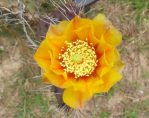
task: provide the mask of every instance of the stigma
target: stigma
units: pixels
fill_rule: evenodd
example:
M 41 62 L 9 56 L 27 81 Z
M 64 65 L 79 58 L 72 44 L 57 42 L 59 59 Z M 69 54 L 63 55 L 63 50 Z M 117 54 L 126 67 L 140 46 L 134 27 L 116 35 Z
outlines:
M 64 69 L 65 72 L 74 74 L 75 75 L 75 79 L 76 78 L 87 76 L 90 76 L 93 72 L 94 71 L 96 66 L 97 66 L 97 58 L 95 50 L 93 46 L 86 41 L 88 40 L 84 41 L 80 40 L 76 40 L 76 41 L 69 43 L 71 42 L 65 42 L 66 44 L 66 48 L 65 52 L 62 53 L 64 54 L 59 54 L 60 64 Z

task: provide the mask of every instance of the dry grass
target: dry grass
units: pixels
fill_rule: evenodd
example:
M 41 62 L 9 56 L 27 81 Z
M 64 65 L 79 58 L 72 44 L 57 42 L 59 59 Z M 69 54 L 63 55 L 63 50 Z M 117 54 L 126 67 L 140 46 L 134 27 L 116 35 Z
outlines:
M 44 85 L 40 80 L 40 71 L 32 58 L 34 52 L 34 48 L 30 48 L 29 44 L 32 44 L 32 47 L 38 43 L 31 42 L 35 40 L 34 34 L 36 26 L 36 21 L 39 17 L 41 13 L 47 13 L 46 0 L 42 0 L 42 1 L 35 4 L 39 4 L 39 6 L 44 6 L 42 9 L 38 8 L 34 5 L 34 1 L 30 2 L 26 0 L 24 5 L 28 6 L 25 15 L 23 12 L 23 17 L 17 17 L 18 14 L 13 14 L 20 10 L 17 6 L 18 3 L 15 1 L 8 5 L 8 3 L 1 1 L 0 4 L 4 8 L 9 8 L 7 9 L 3 9 L 3 13 L 10 13 L 10 8 L 13 13 L 11 16 L 7 15 L 6 19 L 1 19 L 5 17 L 0 18 L 1 25 L 0 30 L 0 100 L 2 101 L 0 104 L 0 117 L 5 118 L 74 118 L 148 118 L 149 107 L 149 65 L 149 50 L 149 21 L 148 17 L 149 13 L 148 6 L 138 0 L 122 0 L 118 1 L 110 0 L 101 0 L 97 3 L 91 6 L 91 11 L 85 13 L 90 17 L 94 17 L 99 11 L 107 15 L 110 20 L 123 34 L 123 42 L 119 49 L 126 66 L 125 67 L 123 72 L 124 76 L 122 80 L 116 85 L 106 94 L 99 94 L 94 97 L 87 105 L 84 110 L 79 111 L 73 110 L 68 113 L 61 109 L 57 108 L 57 103 L 53 92 L 49 90 L 50 86 Z M 18 20 L 10 22 L 9 17 L 13 16 L 13 19 L 17 18 Z M 144 3 L 149 4 L 147 0 Z

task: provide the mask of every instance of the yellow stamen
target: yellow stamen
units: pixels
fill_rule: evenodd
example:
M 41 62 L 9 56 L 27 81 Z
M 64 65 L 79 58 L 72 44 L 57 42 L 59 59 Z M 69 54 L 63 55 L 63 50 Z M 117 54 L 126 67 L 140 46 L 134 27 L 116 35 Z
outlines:
M 85 76 L 89 76 L 94 70 L 97 65 L 97 58 L 94 47 L 90 45 L 86 42 L 85 41 L 77 40 L 77 41 L 70 43 L 66 42 L 67 47 L 66 51 L 62 54 L 59 55 L 59 59 L 60 59 L 63 61 L 60 63 L 63 68 L 64 66 L 64 71 L 69 72 L 67 73 L 72 73 L 76 76 L 74 77 L 77 78 Z

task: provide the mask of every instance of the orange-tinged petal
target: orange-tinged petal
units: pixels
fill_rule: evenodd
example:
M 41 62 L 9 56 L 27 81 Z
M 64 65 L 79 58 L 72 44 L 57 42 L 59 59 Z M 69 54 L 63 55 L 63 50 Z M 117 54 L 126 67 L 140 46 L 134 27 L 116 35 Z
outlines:
M 95 91 L 98 93 L 104 92 L 108 92 L 111 87 L 119 81 L 122 77 L 122 75 L 118 72 L 114 70 L 111 69 L 108 73 L 105 74 L 102 78 L 104 82 L 104 84 L 101 84 L 103 85 L 97 87 L 96 89 L 95 87 Z
M 34 58 L 37 62 L 41 68 L 45 69 L 49 69 L 50 63 L 51 65 L 51 60 L 50 56 L 48 52 L 50 50 L 47 44 L 47 42 L 45 39 L 40 45 L 40 46 L 37 50 L 34 56 Z
M 102 55 L 108 50 L 112 50 L 110 49 L 115 48 L 113 46 L 108 43 L 104 40 L 103 36 L 102 35 L 98 41 L 98 43 L 96 47 L 96 52 L 100 54 L 98 55 Z
M 103 84 L 103 81 L 98 75 L 94 76 L 91 75 L 89 78 L 83 79 L 79 79 L 77 80 L 73 78 L 72 80 L 71 78 L 71 86 L 73 87 L 74 91 L 83 91 L 81 92 L 88 90 L 93 91 L 93 90 L 95 86 L 99 86 L 99 85 Z
M 64 72 L 64 68 L 60 65 L 60 60 L 56 57 L 52 55 L 51 51 L 49 51 L 49 53 L 51 57 L 51 65 L 49 67 L 51 71 L 52 69 L 52 73 L 53 72 L 57 75 L 63 76 L 64 79 L 67 80 L 70 78 L 67 78 L 67 75 L 65 71 Z M 46 69 L 45 70 L 46 72 Z M 48 70 L 47 69 L 47 71 L 48 71 Z
M 76 33 L 79 40 L 84 40 L 88 39 L 89 36 L 92 32 L 92 35 L 93 35 L 92 31 L 93 32 L 92 30 L 94 29 L 89 25 L 86 25 L 86 26 L 78 28 L 78 29 L 74 31 Z
M 120 61 L 120 57 L 118 52 L 116 48 L 114 48 L 109 50 L 108 50 L 104 52 L 103 56 L 99 59 L 99 62 L 101 66 L 113 66 L 119 59 Z
M 45 83 L 54 85 L 60 88 L 65 88 L 72 87 L 73 83 L 73 79 L 68 77 L 67 75 L 68 74 L 64 72 L 62 73 L 57 70 L 50 70 L 52 71 L 44 72 L 42 79 Z
M 105 75 L 105 74 L 111 70 L 112 66 L 99 66 L 98 68 L 97 66 L 96 73 L 99 77 L 100 78 Z
M 65 32 L 66 28 L 69 23 L 68 21 L 62 21 L 58 24 L 54 25 L 50 26 L 50 27 L 46 35 L 46 38 L 49 39 L 59 36 L 62 36 Z
M 68 88 L 64 90 L 63 97 L 63 101 L 69 106 L 76 109 L 80 109 L 83 108 L 83 107 L 88 100 L 90 100 L 93 94 L 92 92 L 91 94 L 91 91 L 86 89 L 85 91 L 81 91 L 77 90 L 77 91 L 72 88 Z
M 51 26 L 48 31 L 46 35 L 46 39 L 44 40 L 47 40 L 47 44 L 51 50 L 53 54 L 53 56 L 54 56 L 58 57 L 58 53 L 59 54 L 62 47 L 65 47 L 65 41 L 73 41 L 69 38 L 67 38 L 67 35 L 65 35 L 67 27 L 69 23 L 68 21 L 63 21 L 59 23 L 59 24 Z
M 59 58 L 54 55 L 53 55 L 51 51 L 49 51 L 49 54 L 51 58 L 51 64 L 49 68 L 51 68 L 51 70 L 57 70 L 55 71 L 62 70 L 63 69 L 61 65 L 60 66 L 60 62 Z M 63 70 L 62 72 L 64 72 Z
M 44 74 L 45 78 L 44 79 L 47 84 L 48 82 L 60 88 L 64 88 L 64 85 L 66 81 L 63 76 L 64 75 L 58 75 L 51 71 L 46 72 Z
M 104 82 L 100 76 L 98 75 L 94 76 L 91 76 L 87 83 L 86 83 L 90 91 L 92 91 L 92 93 L 97 93 L 95 92 L 95 88 L 96 88 L 104 83 Z
M 54 56 L 58 58 L 59 54 L 60 52 L 61 54 L 61 50 L 63 46 L 64 48 L 66 44 L 65 43 L 66 40 L 65 37 L 54 37 L 56 38 L 46 39 L 49 47 L 51 50 L 50 50 L 52 54 L 52 56 Z
M 66 26 L 66 30 L 65 35 L 69 38 L 73 40 L 77 40 L 75 39 L 79 37 L 76 36 L 76 31 L 83 28 L 91 25 L 92 23 L 93 22 L 89 19 L 81 18 L 78 17 L 80 16 L 77 16 L 73 18 L 70 22 L 68 26 L 67 28 Z M 84 34 L 86 34 L 85 32 Z
M 91 23 L 93 22 L 89 19 L 85 18 L 80 18 L 77 16 L 75 17 L 71 20 L 70 25 L 69 27 L 74 29 L 72 30 L 76 30 L 80 28 L 85 26 L 93 24 Z
M 105 40 L 106 41 L 111 44 L 115 46 L 119 45 L 120 44 L 122 40 L 122 36 L 121 32 L 117 30 L 117 29 L 112 26 L 109 26 L 109 27 L 103 35 L 103 36 Z
M 81 27 L 74 31 L 77 36 L 78 39 L 81 40 L 89 42 L 88 43 L 93 45 L 94 46 L 98 45 L 99 40 L 94 36 L 94 30 L 92 25 L 90 24 L 88 25 L 84 25 L 86 26 Z

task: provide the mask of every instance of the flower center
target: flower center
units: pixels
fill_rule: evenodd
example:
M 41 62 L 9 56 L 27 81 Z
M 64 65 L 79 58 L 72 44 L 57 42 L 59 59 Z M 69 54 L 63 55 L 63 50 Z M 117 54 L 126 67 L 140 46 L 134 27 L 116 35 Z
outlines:
M 87 76 L 91 75 L 97 65 L 97 58 L 94 47 L 93 47 L 91 43 L 89 46 L 88 42 L 79 40 L 76 41 L 71 43 L 66 42 L 67 47 L 66 51 L 62 54 L 59 55 L 59 59 L 63 60 L 60 63 L 63 68 L 64 66 L 64 71 L 69 73 L 73 73 L 75 76 L 75 78 L 84 77 L 82 76 Z
M 75 54 L 71 56 L 73 57 L 72 58 L 73 62 L 78 63 L 78 64 L 81 63 L 83 59 L 81 55 L 79 54 Z

